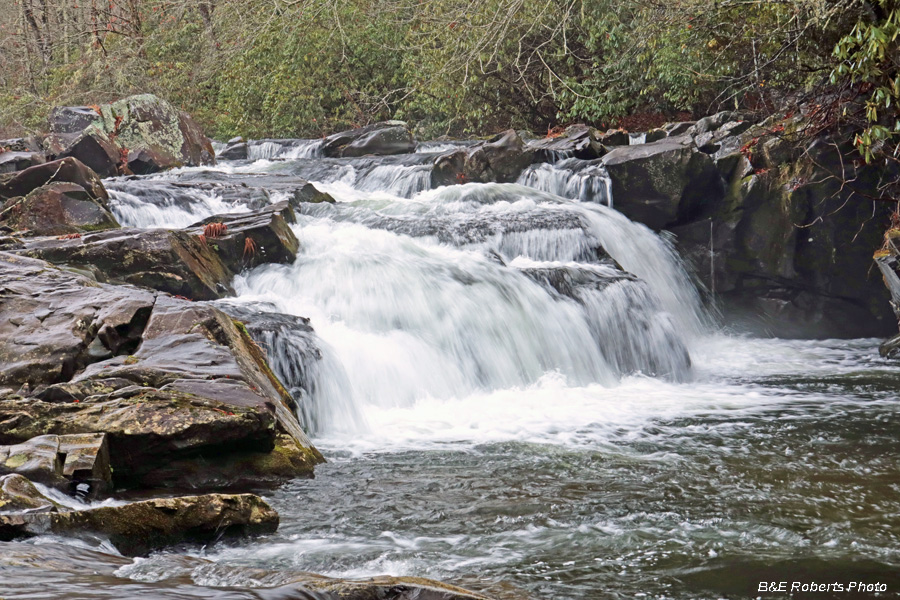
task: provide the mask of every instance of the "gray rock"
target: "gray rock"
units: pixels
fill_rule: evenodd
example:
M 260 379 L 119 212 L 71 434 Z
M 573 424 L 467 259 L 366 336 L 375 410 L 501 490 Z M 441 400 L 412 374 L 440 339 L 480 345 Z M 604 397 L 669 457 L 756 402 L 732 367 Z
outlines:
M 356 157 L 369 154 L 376 155 L 388 155 L 408 153 L 414 152 L 416 144 L 413 136 L 404 121 L 386 121 L 347 131 L 334 134 L 325 138 L 322 148 L 324 155 L 330 157 Z
M 117 147 L 119 155 L 127 155 L 126 162 L 131 172 L 140 174 L 155 172 L 179 166 L 195 166 L 215 164 L 215 154 L 210 142 L 190 116 L 178 110 L 168 102 L 150 94 L 142 94 L 95 107 L 57 107 L 50 113 L 49 122 L 51 134 L 81 134 L 91 128 L 100 132 Z
M 723 195 L 723 184 L 712 159 L 692 147 L 690 137 L 670 137 L 656 142 L 615 148 L 601 159 L 611 179 L 614 206 L 630 218 L 657 230 L 673 226 L 691 219 L 701 205 L 712 197 Z
M 45 162 L 44 157 L 38 153 L 23 151 L 6 151 L 0 153 L 0 174 L 9 173 L 22 170 Z

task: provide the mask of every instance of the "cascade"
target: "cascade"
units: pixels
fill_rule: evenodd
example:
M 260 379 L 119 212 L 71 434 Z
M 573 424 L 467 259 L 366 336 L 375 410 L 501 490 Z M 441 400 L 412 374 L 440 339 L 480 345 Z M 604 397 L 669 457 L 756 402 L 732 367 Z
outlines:
M 692 376 L 689 349 L 706 324 L 700 301 L 670 243 L 603 204 L 610 202 L 608 180 L 598 162 L 573 159 L 528 168 L 516 184 L 468 184 L 429 189 L 434 152 L 348 159 L 309 158 L 259 161 L 238 171 L 226 163 L 217 167 L 227 185 L 212 186 L 201 171 L 186 169 L 137 181 L 122 179 L 111 182 L 111 206 L 123 225 L 146 227 L 182 227 L 216 213 L 237 211 L 282 198 L 284 183 L 308 178 L 337 198 L 337 204 L 301 204 L 294 229 L 302 248 L 294 265 L 262 265 L 236 278 L 237 297 L 222 306 L 245 322 L 267 352 L 272 367 L 295 397 L 302 422 L 314 435 L 367 430 L 370 409 L 402 409 L 423 402 L 451 402 L 477 394 L 534 386 L 550 375 L 571 386 L 615 386 L 621 377 L 636 373 L 680 382 Z M 314 146 L 267 141 L 254 147 L 275 159 L 289 147 L 307 150 Z M 250 178 L 256 187 L 239 187 L 237 177 Z

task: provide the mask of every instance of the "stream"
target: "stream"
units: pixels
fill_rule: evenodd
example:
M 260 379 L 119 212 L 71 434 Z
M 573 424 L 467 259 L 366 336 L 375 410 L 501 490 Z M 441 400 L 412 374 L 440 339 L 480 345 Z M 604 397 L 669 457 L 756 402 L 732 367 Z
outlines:
M 238 276 L 229 306 L 308 317 L 315 333 L 274 335 L 265 343 L 270 362 L 300 403 L 300 418 L 329 462 L 317 467 L 315 480 L 297 480 L 263 495 L 282 516 L 277 534 L 202 547 L 184 546 L 136 560 L 119 556 L 106 542 L 43 537 L 4 546 L 13 558 L 0 567 L 0 598 L 312 598 L 257 579 L 249 567 L 354 578 L 384 574 L 427 577 L 454 583 L 502 599 L 683 599 L 775 597 L 758 592 L 759 581 L 886 584 L 882 599 L 900 594 L 900 403 L 900 367 L 879 357 L 875 339 L 810 341 L 754 338 L 731 333 L 714 318 L 668 239 L 618 214 L 601 166 L 569 157 L 528 168 L 515 184 L 465 184 L 430 190 L 431 164 L 453 144 L 422 146 L 416 154 L 350 159 L 322 159 L 315 141 L 292 140 L 251 145 L 249 160 L 108 181 L 113 211 L 124 227 L 183 227 L 214 214 L 241 211 L 288 198 L 298 178 L 311 180 L 338 202 L 300 205 L 294 227 L 301 249 L 294 265 L 261 265 Z M 814 598 L 852 598 L 853 593 L 817 593 Z

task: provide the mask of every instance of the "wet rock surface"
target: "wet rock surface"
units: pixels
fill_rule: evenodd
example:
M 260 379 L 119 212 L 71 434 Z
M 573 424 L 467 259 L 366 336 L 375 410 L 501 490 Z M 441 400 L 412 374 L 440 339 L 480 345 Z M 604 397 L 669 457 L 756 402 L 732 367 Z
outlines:
M 334 134 L 325 138 L 322 148 L 324 155 L 330 157 L 357 157 L 367 155 L 386 155 L 410 153 L 415 150 L 416 143 L 405 122 L 399 121 L 386 121 L 347 131 Z
M 78 184 L 65 182 L 55 182 L 34 189 L 23 198 L 12 198 L 2 205 L 0 223 L 18 232 L 30 235 L 66 235 L 114 228 L 118 228 L 119 224 L 104 203 L 94 198 Z
M 234 495 L 210 494 L 202 496 L 188 496 L 140 501 L 125 504 L 78 510 L 48 510 L 8 515 L 0 514 L 0 536 L 5 541 L 16 538 L 51 533 L 83 536 L 93 534 L 105 537 L 123 554 L 139 555 L 182 542 L 207 542 L 235 535 L 255 535 L 276 531 L 278 524 L 278 515 L 263 499 L 250 494 Z
M 212 217 L 185 230 L 123 228 L 101 233 L 80 236 L 75 239 L 40 239 L 28 243 L 19 251 L 24 255 L 58 264 L 65 264 L 90 270 L 99 281 L 138 285 L 198 300 L 213 299 L 232 294 L 231 281 L 236 273 L 264 262 L 292 262 L 296 256 L 298 242 L 288 224 L 294 221 L 294 214 L 286 201 L 255 212 L 230 214 Z
M 0 542 L 0 572 L 5 574 L 10 585 L 18 591 L 21 582 L 30 580 L 36 568 L 51 575 L 69 598 L 88 598 L 92 589 L 127 585 L 131 599 L 154 599 L 173 594 L 180 598 L 203 598 L 217 600 L 258 600 L 262 598 L 289 598 L 293 600 L 487 600 L 491 597 L 452 585 L 418 577 L 377 577 L 362 579 L 336 579 L 304 572 L 287 570 L 280 571 L 217 563 L 199 557 L 154 555 L 151 559 L 143 562 L 152 571 L 159 564 L 165 571 L 145 574 L 141 564 L 130 558 L 97 551 L 51 543 L 37 545 L 11 542 Z M 503 594 L 502 599 L 530 600 L 532 596 L 520 591 Z M 50 594 L 32 596 L 41 600 L 56 598 Z
M 18 392 L 0 402 L 0 444 L 20 444 L 38 436 L 106 433 L 115 486 L 148 486 L 143 477 L 154 486 L 177 485 L 155 472 L 176 460 L 196 460 L 204 463 L 230 453 L 251 454 L 242 481 L 252 481 L 254 472 L 268 483 L 289 476 L 308 476 L 321 457 L 311 445 L 291 412 L 292 398 L 271 371 L 243 325 L 214 308 L 130 287 L 98 284 L 86 277 L 60 270 L 44 262 L 5 254 L 0 262 L 0 283 L 5 291 L 3 334 L 0 338 L 0 384 Z M 276 447 L 279 435 L 289 436 L 272 466 L 276 474 L 268 473 L 264 457 Z M 94 478 L 94 465 L 72 463 L 72 473 L 89 470 Z M 74 446 L 64 452 L 74 460 L 79 456 Z

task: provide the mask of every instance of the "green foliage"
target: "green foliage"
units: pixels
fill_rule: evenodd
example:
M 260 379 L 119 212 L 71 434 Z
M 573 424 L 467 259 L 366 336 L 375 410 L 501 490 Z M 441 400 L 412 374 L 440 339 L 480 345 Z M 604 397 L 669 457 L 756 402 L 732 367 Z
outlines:
M 832 82 L 851 85 L 862 94 L 868 94 L 864 101 L 864 108 L 867 125 L 855 138 L 854 142 L 867 162 L 872 162 L 876 157 L 885 156 L 897 157 L 900 147 L 897 142 L 900 137 L 900 75 L 898 60 L 899 47 L 897 41 L 900 34 L 900 8 L 895 0 L 876 0 L 878 9 L 874 20 L 858 21 L 851 32 L 840 40 L 834 50 L 834 56 L 841 62 L 832 72 Z
M 610 0 L 433 0 L 227 0 L 112 0 L 106 29 L 96 37 L 88 18 L 71 22 L 83 29 L 68 38 L 80 41 L 56 46 L 47 64 L 39 58 L 32 34 L 16 37 L 17 59 L 0 67 L 7 91 L 0 106 L 0 124 L 37 128 L 50 106 L 67 103 L 98 103 L 141 91 L 159 94 L 192 113 L 212 135 L 223 138 L 239 135 L 254 137 L 315 136 L 385 118 L 404 118 L 417 126 L 421 135 L 492 133 L 510 127 L 539 131 L 577 120 L 603 125 L 635 112 L 705 114 L 723 108 L 759 108 L 811 85 L 841 61 L 837 76 L 851 75 L 860 81 L 878 80 L 896 34 L 896 16 L 870 30 L 871 20 L 850 29 L 862 12 L 852 0 L 788 0 L 781 2 Z M 881 81 L 873 93 L 872 117 L 880 118 L 897 103 L 896 89 Z M 72 11 L 86 3 L 58 0 Z M 873 55 L 871 62 L 859 62 L 860 52 Z M 875 127 L 864 136 L 886 135 Z M 47 23 L 63 23 L 62 14 Z

